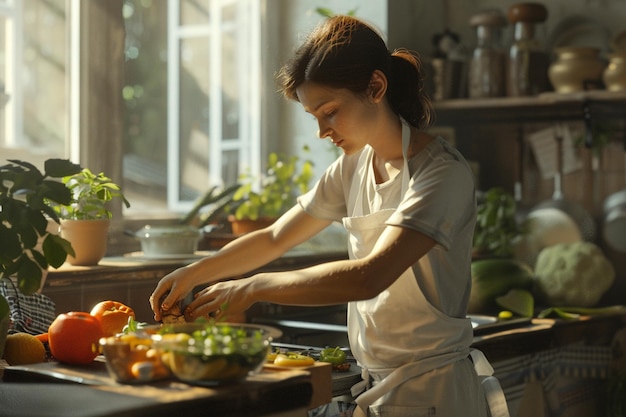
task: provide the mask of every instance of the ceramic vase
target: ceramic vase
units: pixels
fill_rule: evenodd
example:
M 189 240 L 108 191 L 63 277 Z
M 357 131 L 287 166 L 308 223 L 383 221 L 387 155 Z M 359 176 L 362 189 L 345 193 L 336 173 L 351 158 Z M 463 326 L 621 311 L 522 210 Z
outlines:
M 601 85 L 602 75 L 606 65 L 599 56 L 599 49 L 591 47 L 564 47 L 555 49 L 556 59 L 550 66 L 548 72 L 549 78 L 556 93 L 573 93 L 592 89 L 596 89 Z
M 626 91 L 626 52 L 619 52 L 609 55 L 609 62 L 603 73 L 603 81 L 607 91 Z
M 108 231 L 110 223 L 110 219 L 92 220 L 77 220 L 61 219 L 60 235 L 71 243 L 75 256 L 68 255 L 67 260 L 71 265 L 82 266 L 90 266 L 97 265 L 104 256 L 106 252 L 107 246 Z

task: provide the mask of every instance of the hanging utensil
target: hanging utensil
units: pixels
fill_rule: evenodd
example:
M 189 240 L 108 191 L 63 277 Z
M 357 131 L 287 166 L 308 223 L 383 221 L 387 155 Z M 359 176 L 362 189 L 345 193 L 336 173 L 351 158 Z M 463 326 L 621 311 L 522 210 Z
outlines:
M 550 207 L 558 209 L 570 216 L 579 228 L 583 239 L 587 241 L 594 241 L 596 237 L 596 226 L 595 221 L 591 215 L 580 205 L 574 202 L 565 199 L 562 189 L 563 165 L 563 148 L 562 144 L 563 140 L 562 126 L 558 125 L 555 128 L 555 138 L 557 147 L 556 158 L 556 169 L 554 175 L 554 190 L 552 199 L 538 204 L 533 210 Z
M 526 150 L 523 128 L 520 126 L 516 144 L 517 146 L 517 151 L 515 155 L 515 173 L 514 194 L 514 198 L 516 205 L 516 219 L 519 224 L 522 224 L 528 216 L 529 208 L 523 201 L 524 189 L 523 191 L 524 183 L 524 173 Z
M 626 252 L 626 188 L 623 189 L 608 196 L 605 200 L 603 207 L 604 216 L 602 233 L 605 243 L 613 249 L 619 252 Z M 624 143 L 625 175 L 626 173 L 626 133 L 623 138 Z

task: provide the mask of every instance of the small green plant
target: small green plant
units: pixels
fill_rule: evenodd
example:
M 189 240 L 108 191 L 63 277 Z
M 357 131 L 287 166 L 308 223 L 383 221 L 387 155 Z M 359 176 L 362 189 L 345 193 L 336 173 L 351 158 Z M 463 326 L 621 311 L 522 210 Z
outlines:
M 486 192 L 482 201 L 478 203 L 477 210 L 477 221 L 473 238 L 473 248 L 474 254 L 484 256 L 507 257 L 512 257 L 514 252 L 514 242 L 523 235 L 525 231 L 525 225 L 520 225 L 516 217 L 516 203 L 513 195 L 500 188 L 496 187 L 490 189 Z
M 330 9 L 325 7 L 316 7 L 315 12 L 324 17 L 328 18 L 332 17 L 336 15 L 336 13 Z M 349 16 L 353 16 L 356 14 L 357 8 L 355 8 L 346 12 L 345 15 Z
M 242 184 L 235 192 L 232 199 L 236 208 L 233 214 L 237 220 L 247 219 L 254 220 L 265 217 L 278 217 L 294 204 L 298 195 L 307 192 L 313 175 L 313 163 L 308 160 L 302 162 L 301 168 L 298 172 L 299 156 L 288 156 L 271 153 L 268 158 L 268 164 L 265 172 L 260 179 L 253 178 L 249 175 L 241 175 Z M 304 151 L 309 151 L 307 146 Z M 259 187 L 257 191 L 255 184 Z
M 130 204 L 122 193 L 120 187 L 109 178 L 102 173 L 94 174 L 87 168 L 85 168 L 75 174 L 63 177 L 62 181 L 69 190 L 71 194 L 71 199 L 69 204 L 57 204 L 53 206 L 58 216 L 63 219 L 82 220 L 109 219 L 113 216 L 106 204 L 114 198 L 121 198 L 126 207 L 130 207 Z
M 59 159 L 48 159 L 44 165 L 44 173 L 28 162 L 10 159 L 10 164 L 0 166 L 0 279 L 17 278 L 17 285 L 20 292 L 26 295 L 32 294 L 39 289 L 43 273 L 49 266 L 58 267 L 64 263 L 68 254 L 75 255 L 70 243 L 56 234 L 52 234 L 47 231 L 49 218 L 59 223 L 59 217 L 50 204 L 69 204 L 72 198 L 70 190 L 58 179 L 81 172 L 81 167 L 67 160 Z

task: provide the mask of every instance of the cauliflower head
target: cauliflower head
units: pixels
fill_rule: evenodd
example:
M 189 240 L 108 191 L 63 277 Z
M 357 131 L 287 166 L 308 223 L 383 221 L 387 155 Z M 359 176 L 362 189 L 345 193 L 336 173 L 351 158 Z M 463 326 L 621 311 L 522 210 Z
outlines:
M 602 296 L 613 284 L 615 277 L 614 267 L 598 246 L 593 243 L 581 241 L 570 243 L 561 243 L 546 247 L 539 253 L 535 267 L 535 280 L 537 292 L 549 306 L 591 307 L 597 304 Z

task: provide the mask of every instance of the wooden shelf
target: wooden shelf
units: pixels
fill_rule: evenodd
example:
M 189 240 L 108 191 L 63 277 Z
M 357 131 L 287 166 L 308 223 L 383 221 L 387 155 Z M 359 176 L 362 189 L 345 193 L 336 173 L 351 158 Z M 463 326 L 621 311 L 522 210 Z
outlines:
M 532 97 L 509 97 L 482 99 L 458 99 L 438 101 L 434 102 L 437 125 L 450 125 L 484 123 L 536 122 L 562 120 L 583 120 L 585 107 L 590 113 L 592 118 L 626 118 L 626 92 L 611 92 L 599 90 L 569 94 L 562 94 L 551 92 Z

